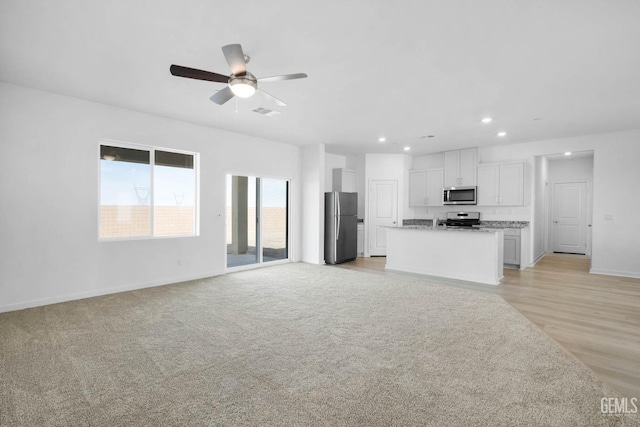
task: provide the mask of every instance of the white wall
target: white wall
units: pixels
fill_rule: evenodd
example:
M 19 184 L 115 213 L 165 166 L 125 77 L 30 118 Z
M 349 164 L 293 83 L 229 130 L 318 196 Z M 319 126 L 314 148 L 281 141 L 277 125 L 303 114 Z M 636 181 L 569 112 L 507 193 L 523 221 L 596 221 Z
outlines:
M 548 159 L 544 156 L 536 156 L 534 162 L 534 187 L 532 203 L 533 207 L 533 212 L 531 224 L 532 246 L 532 261 L 535 262 L 541 258 L 545 253 L 546 235 L 547 223 L 546 216 L 548 201 L 547 201 L 548 167 Z
M 214 129 L 4 83 L 0 83 L 0 204 L 0 312 L 8 310 L 221 274 L 225 272 L 225 173 L 231 171 L 270 177 L 291 178 L 294 198 L 292 209 L 292 259 L 300 260 L 300 149 L 294 146 Z M 98 143 L 100 138 L 200 152 L 200 236 L 194 237 L 98 242 Z
M 301 172 L 303 185 L 302 196 L 302 260 L 307 263 L 324 264 L 324 197 L 325 175 L 325 148 L 323 143 L 302 148 Z
M 637 212 L 640 212 L 640 199 L 637 195 L 637 190 L 640 179 L 640 131 L 626 133 L 612 134 L 599 140 L 594 155 L 593 220 L 592 245 L 592 258 L 591 271 L 595 273 L 640 277 L 640 226 L 637 221 Z M 612 215 L 615 220 L 611 221 L 605 219 L 605 215 Z

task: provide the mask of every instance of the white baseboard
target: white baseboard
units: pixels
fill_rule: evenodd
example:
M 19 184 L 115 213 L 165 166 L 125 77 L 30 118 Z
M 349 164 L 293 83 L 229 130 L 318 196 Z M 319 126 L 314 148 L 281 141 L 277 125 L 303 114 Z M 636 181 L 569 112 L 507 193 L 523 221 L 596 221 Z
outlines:
M 525 269 L 526 268 L 531 268 L 535 266 L 547 253 L 545 252 L 539 256 L 531 263 L 525 266 L 521 266 L 521 270 Z
M 92 291 L 68 294 L 54 297 L 28 301 L 14 304 L 4 305 L 0 305 L 0 313 L 8 312 L 54 304 L 70 301 L 112 294 L 171 284 L 217 276 L 225 273 L 223 270 L 209 273 L 191 276 L 178 277 L 159 281 L 140 283 L 114 288 L 101 289 Z
M 612 270 L 602 269 L 592 269 L 594 268 L 590 269 L 590 273 L 593 274 L 605 275 L 622 277 L 635 278 L 640 278 L 640 273 L 638 272 L 632 272 Z

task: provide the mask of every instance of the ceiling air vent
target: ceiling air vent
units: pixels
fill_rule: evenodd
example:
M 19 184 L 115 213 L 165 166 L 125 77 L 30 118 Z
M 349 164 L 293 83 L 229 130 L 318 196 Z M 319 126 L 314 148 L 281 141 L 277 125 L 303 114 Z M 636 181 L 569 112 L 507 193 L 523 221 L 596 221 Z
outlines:
M 276 111 L 265 108 L 259 107 L 251 111 L 264 115 L 269 116 L 275 116 L 281 114 L 279 111 Z

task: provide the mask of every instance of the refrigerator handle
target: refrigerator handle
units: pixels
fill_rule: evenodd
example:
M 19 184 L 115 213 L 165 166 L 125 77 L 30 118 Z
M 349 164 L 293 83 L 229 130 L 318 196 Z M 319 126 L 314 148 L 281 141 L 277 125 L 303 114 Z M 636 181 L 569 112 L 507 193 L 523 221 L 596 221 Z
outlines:
M 341 210 L 339 194 L 338 192 L 333 193 L 335 194 L 337 209 L 337 215 L 340 216 L 341 214 Z
M 336 222 L 336 242 L 340 236 L 340 215 L 338 215 L 338 220 Z

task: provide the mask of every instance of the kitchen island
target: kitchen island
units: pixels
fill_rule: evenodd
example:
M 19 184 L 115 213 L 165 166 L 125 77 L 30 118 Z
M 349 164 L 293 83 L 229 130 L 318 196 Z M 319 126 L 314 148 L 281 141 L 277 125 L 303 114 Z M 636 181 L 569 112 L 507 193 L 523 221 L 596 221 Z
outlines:
M 387 253 L 385 269 L 427 275 L 494 285 L 498 285 L 503 276 L 503 251 L 504 235 L 502 229 L 477 228 L 455 228 L 420 226 L 387 227 Z

